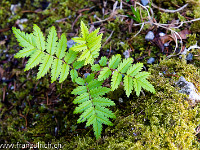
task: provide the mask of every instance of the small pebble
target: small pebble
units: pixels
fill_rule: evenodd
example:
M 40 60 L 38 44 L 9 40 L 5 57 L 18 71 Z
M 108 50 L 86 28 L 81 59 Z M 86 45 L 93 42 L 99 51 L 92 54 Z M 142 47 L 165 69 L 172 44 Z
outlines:
M 165 36 L 165 33 L 161 32 L 160 31 L 159 36 Z
M 190 53 L 186 56 L 186 60 L 188 61 L 192 61 L 193 59 L 193 55 L 194 54 Z
M 121 98 L 119 98 L 119 102 L 122 103 L 123 103 L 123 99 Z
M 121 46 L 122 45 L 126 44 L 124 42 L 120 42 Z
M 130 56 L 130 54 L 128 50 L 127 49 L 124 53 L 123 51 L 123 56 L 124 54 L 125 58 L 129 58 Z
M 13 15 L 15 15 L 15 14 L 21 7 L 21 3 L 17 3 L 19 4 L 11 4 L 11 5 L 10 9 Z
M 147 0 L 141 0 L 142 5 L 145 6 L 150 2 Z
M 56 136 L 58 132 L 58 128 L 56 127 L 55 127 L 55 134 Z
M 68 41 L 67 42 L 67 48 L 71 48 L 72 46 L 76 44 L 76 41 L 75 43 L 72 39 Z
M 149 31 L 145 37 L 145 40 L 149 41 L 154 39 L 154 37 L 155 37 L 153 32 L 151 31 Z
M 137 134 L 135 133 L 132 134 L 135 136 L 137 136 Z
M 150 60 L 147 61 L 148 64 L 153 64 L 151 63 L 155 62 L 155 58 L 152 57 L 148 59 Z
M 90 76 L 90 73 L 85 73 L 84 76 L 86 79 L 89 74 Z
M 27 18 L 23 18 L 18 21 L 22 24 L 28 22 L 28 19 Z
M 167 43 L 164 43 L 165 48 L 166 47 L 170 46 L 169 45 L 168 41 Z

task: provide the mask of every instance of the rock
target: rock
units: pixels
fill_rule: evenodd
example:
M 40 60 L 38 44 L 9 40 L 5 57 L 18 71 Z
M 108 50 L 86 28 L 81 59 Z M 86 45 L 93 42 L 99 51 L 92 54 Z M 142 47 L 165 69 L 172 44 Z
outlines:
M 141 0 L 142 5 L 145 6 L 150 2 L 147 0 Z
M 11 5 L 10 9 L 13 15 L 15 15 L 15 14 L 21 7 L 21 3 L 17 3 L 19 4 L 11 4 Z
M 188 61 L 192 61 L 193 59 L 193 55 L 194 54 L 190 53 L 186 56 L 186 60 Z
M 155 37 L 153 32 L 151 31 L 149 31 L 145 37 L 145 40 L 149 41 L 154 39 L 154 37 Z
M 119 103 L 123 103 L 123 99 L 121 98 L 119 98 Z
M 159 36 L 165 36 L 165 33 L 161 32 L 160 31 Z
M 123 51 L 123 56 L 124 54 L 125 58 L 129 58 L 130 56 L 130 54 L 128 50 L 127 49 L 124 53 Z
M 90 73 L 85 73 L 84 76 L 86 79 L 89 74 L 90 76 Z
M 155 62 L 155 58 L 151 57 L 152 58 L 149 58 L 147 62 L 149 64 L 153 64 L 151 63 Z
M 72 46 L 76 44 L 76 41 L 75 43 L 72 39 L 68 41 L 67 42 L 67 48 L 71 48 Z
M 179 93 L 183 93 L 189 95 L 189 99 L 191 100 L 194 105 L 195 103 L 200 101 L 200 93 L 196 92 L 197 90 L 193 83 L 186 81 L 186 80 L 182 75 L 180 78 L 176 83 L 177 86 L 180 87 Z
M 166 47 L 170 46 L 169 45 L 168 41 L 167 43 L 164 43 L 165 48 Z
M 28 19 L 26 18 L 24 18 L 19 20 L 19 25 L 18 23 L 19 28 L 23 31 L 24 29 L 27 25 L 24 24 L 28 22 Z

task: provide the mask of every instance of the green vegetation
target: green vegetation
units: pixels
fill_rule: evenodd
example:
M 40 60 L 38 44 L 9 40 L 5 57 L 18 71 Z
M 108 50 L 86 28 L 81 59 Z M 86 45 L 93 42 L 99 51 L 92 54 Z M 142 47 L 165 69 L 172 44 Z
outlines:
M 186 80 L 193 83 L 200 93 L 200 49 L 192 49 L 186 54 L 167 58 L 174 50 L 176 44 L 173 35 L 170 30 L 155 25 L 165 23 L 165 27 L 181 33 L 183 49 L 197 44 L 199 47 L 199 31 L 200 21 L 190 21 L 200 17 L 200 2 L 196 0 L 153 0 L 145 9 L 137 3 L 142 1 L 123 0 L 109 1 L 105 3 L 95 0 L 90 1 L 80 0 L 35 0 L 15 1 L 0 0 L 0 7 L 0 125 L 0 143 L 49 143 L 54 144 L 61 143 L 64 149 L 138 149 L 173 149 L 200 149 L 199 139 L 200 111 L 199 102 L 190 101 L 187 95 L 179 93 L 175 83 L 183 76 Z M 84 57 L 85 50 L 77 47 L 84 47 L 88 39 L 84 40 L 80 27 L 84 28 L 81 19 L 85 24 L 86 34 L 95 33 L 99 43 L 96 55 L 89 53 Z M 153 86 L 156 92 L 152 89 L 153 94 L 145 89 L 145 85 L 136 86 L 135 82 L 130 86 L 129 81 L 136 80 L 137 75 L 133 76 L 129 74 L 134 67 L 138 67 L 137 73 L 144 76 L 141 82 L 147 82 Z M 20 35 L 34 39 L 32 45 L 25 47 L 19 45 L 11 27 L 16 27 L 16 32 Z M 38 51 L 39 45 L 46 45 L 40 51 L 43 57 L 35 67 L 29 63 L 34 52 Z M 140 26 L 137 21 L 126 16 L 128 14 L 135 18 L 137 16 L 132 12 L 131 6 L 138 10 L 142 22 Z M 145 37 L 150 30 L 156 35 L 153 41 L 146 41 Z M 176 10 L 188 3 L 187 7 L 172 14 L 167 10 Z M 41 44 L 33 44 L 38 40 L 37 36 L 38 32 L 43 39 Z M 77 93 L 77 89 L 86 87 L 87 91 L 83 93 Z M 91 117 L 104 118 L 101 122 L 97 119 L 90 123 Z M 23 54 L 23 50 L 34 48 L 32 52 Z M 78 41 L 73 47 L 69 48 L 73 39 Z M 164 53 L 160 47 L 164 42 L 170 46 L 164 46 Z M 190 61 L 186 61 L 189 52 L 193 57 Z M 14 11 L 10 11 L 12 5 L 18 5 Z M 152 57 L 156 60 L 152 63 L 147 63 Z M 64 65 L 66 66 L 64 74 L 60 73 Z M 188 22 L 179 26 L 182 20 Z M 178 52 L 181 43 L 178 38 Z M 153 20 L 149 21 L 149 13 Z M 94 108 L 93 115 L 89 112 Z M 30 66 L 25 72 L 26 65 Z M 22 23 L 23 18 L 28 20 Z M 48 65 L 44 68 L 45 64 L 44 59 Z M 166 36 L 160 39 L 160 35 Z M 101 113 L 94 115 L 96 111 Z M 127 53 L 129 58 L 125 59 Z M 190 34 L 185 34 L 183 30 Z M 104 92 L 99 93 L 99 89 Z M 87 109 L 82 108 L 87 105 Z
M 78 83 L 80 86 L 73 90 L 71 94 L 80 95 L 74 101 L 75 104 L 81 104 L 75 109 L 75 113 L 84 113 L 79 117 L 78 124 L 87 120 L 86 126 L 93 125 L 93 129 L 95 133 L 97 139 L 100 137 L 103 123 L 107 125 L 113 125 L 107 118 L 115 118 L 115 115 L 109 110 L 104 107 L 109 106 L 113 106 L 114 104 L 111 100 L 101 97 L 110 91 L 110 89 L 106 87 L 102 87 L 102 81 L 108 78 L 112 74 L 111 69 L 114 72 L 112 76 L 111 89 L 113 90 L 117 89 L 119 85 L 122 80 L 122 74 L 126 73 L 124 80 L 124 88 L 128 97 L 131 95 L 134 86 L 134 88 L 138 97 L 140 93 L 142 87 L 143 88 L 155 94 L 155 88 L 145 79 L 149 76 L 149 72 L 140 72 L 144 64 L 140 63 L 133 65 L 130 64 L 134 61 L 131 58 L 125 59 L 120 63 L 121 59 L 120 55 L 113 56 L 110 60 L 108 64 L 109 68 L 108 67 L 100 68 L 107 65 L 107 61 L 106 57 L 102 57 L 98 64 L 94 65 L 94 59 L 99 56 L 99 51 L 101 46 L 101 42 L 102 34 L 98 35 L 99 29 L 97 29 L 90 34 L 85 24 L 81 21 L 81 37 L 73 38 L 75 42 L 80 43 L 71 48 L 67 54 L 66 52 L 67 42 L 66 38 L 64 34 L 61 35 L 61 39 L 57 42 L 58 39 L 56 34 L 55 27 L 51 27 L 46 43 L 42 33 L 40 29 L 37 25 L 34 25 L 34 30 L 33 34 L 27 34 L 18 30 L 20 29 L 13 28 L 13 31 L 17 39 L 20 44 L 24 48 L 15 55 L 16 58 L 21 58 L 30 56 L 30 58 L 26 65 L 25 71 L 26 71 L 38 65 L 39 65 L 39 71 L 37 75 L 37 79 L 39 79 L 45 75 L 51 67 L 51 82 L 54 82 L 60 76 L 59 83 L 63 82 L 67 77 L 69 73 L 69 68 L 71 68 L 70 74 L 72 81 Z M 100 75 L 98 76 L 98 80 L 94 79 L 95 74 L 92 74 L 85 79 L 78 77 L 78 72 L 74 69 L 80 69 L 83 65 L 92 64 L 92 71 L 100 71 Z M 78 57 L 78 52 L 82 53 L 80 53 Z M 64 61 L 62 60 L 64 57 Z

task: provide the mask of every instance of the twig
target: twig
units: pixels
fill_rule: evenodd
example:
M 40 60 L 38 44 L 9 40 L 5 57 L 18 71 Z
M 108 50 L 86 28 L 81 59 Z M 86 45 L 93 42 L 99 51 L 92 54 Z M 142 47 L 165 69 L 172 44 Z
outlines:
M 106 46 L 104 45 L 107 44 L 110 39 L 111 38 L 114 31 L 112 31 L 110 35 L 106 40 L 106 41 L 102 46 L 102 47 Z
M 161 11 L 169 13 L 173 13 L 178 12 L 182 10 L 188 6 L 188 3 L 181 7 L 175 10 L 164 9 L 157 6 L 153 3 L 150 5 L 155 8 L 160 10 Z
M 138 30 L 137 34 L 134 35 L 135 38 L 139 33 L 140 33 L 143 28 L 145 23 L 143 22 L 141 27 L 139 31 Z
M 72 26 L 72 31 L 73 29 L 75 24 L 82 15 L 81 13 L 80 13 L 72 24 L 71 28 Z

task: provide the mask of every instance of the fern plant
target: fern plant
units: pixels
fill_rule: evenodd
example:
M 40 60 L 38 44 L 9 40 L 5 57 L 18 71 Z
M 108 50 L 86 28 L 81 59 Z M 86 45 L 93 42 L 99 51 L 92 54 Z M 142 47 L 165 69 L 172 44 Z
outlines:
M 51 82 L 55 82 L 58 78 L 60 83 L 64 81 L 70 73 L 71 80 L 78 85 L 71 93 L 78 96 L 74 99 L 73 103 L 78 105 L 75 109 L 74 113 L 81 113 L 77 123 L 86 122 L 86 126 L 93 126 L 94 133 L 97 139 L 100 137 L 102 129 L 102 124 L 109 125 L 113 125 L 109 118 L 114 119 L 115 117 L 114 113 L 107 108 L 107 107 L 116 105 L 110 98 L 103 97 L 107 92 L 113 91 L 119 87 L 120 83 L 123 83 L 126 94 L 128 98 L 134 89 L 138 97 L 142 88 L 155 94 L 155 89 L 147 80 L 149 73 L 141 71 L 143 66 L 142 63 L 133 64 L 133 58 L 122 59 L 120 54 L 115 55 L 109 60 L 105 57 L 101 57 L 98 64 L 93 64 L 99 55 L 99 53 L 101 46 L 102 34 L 98 34 L 99 29 L 94 30 L 93 32 L 89 33 L 87 26 L 81 21 L 81 36 L 72 39 L 78 43 L 67 51 L 67 41 L 66 37 L 63 33 L 60 39 L 58 39 L 54 25 L 50 30 L 46 40 L 38 25 L 33 25 L 34 33 L 27 34 L 13 27 L 13 31 L 20 46 L 24 47 L 14 56 L 17 58 L 30 57 L 26 65 L 25 70 L 26 71 L 36 66 L 39 66 L 39 71 L 36 76 L 38 80 L 50 71 L 51 77 Z M 76 71 L 86 65 L 91 68 L 92 72 L 86 78 Z M 103 86 L 103 81 L 111 76 L 111 86 L 107 87 Z

